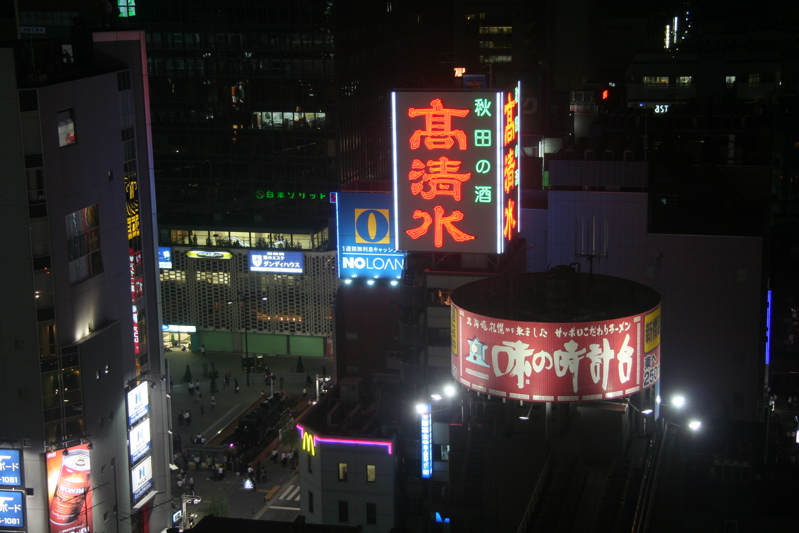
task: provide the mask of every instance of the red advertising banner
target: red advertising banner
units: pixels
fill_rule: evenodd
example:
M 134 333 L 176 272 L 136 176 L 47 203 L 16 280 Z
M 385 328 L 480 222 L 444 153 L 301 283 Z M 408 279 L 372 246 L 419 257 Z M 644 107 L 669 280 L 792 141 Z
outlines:
M 89 444 L 84 444 L 65 449 L 46 453 L 46 460 L 50 533 L 92 533 L 92 492 Z
M 451 308 L 452 350 L 452 374 L 457 381 L 470 389 L 494 396 L 523 401 L 570 402 L 617 398 L 627 396 L 654 385 L 659 380 L 660 350 L 660 306 L 638 315 L 593 322 L 566 323 L 526 322 L 498 319 L 472 313 L 453 304 Z

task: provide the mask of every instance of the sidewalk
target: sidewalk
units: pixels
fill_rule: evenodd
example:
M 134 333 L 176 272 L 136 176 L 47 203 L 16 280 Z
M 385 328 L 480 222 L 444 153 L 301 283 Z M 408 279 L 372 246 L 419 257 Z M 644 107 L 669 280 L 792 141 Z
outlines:
M 174 385 L 171 390 L 171 414 L 173 435 L 181 435 L 181 450 L 205 448 L 190 444 L 191 436 L 199 433 L 210 441 L 236 419 L 271 394 L 262 372 L 250 375 L 249 387 L 241 365 L 240 353 L 206 352 L 165 352 Z M 224 481 L 214 481 L 209 470 L 191 469 L 187 474 L 194 477 L 195 493 L 203 498 L 203 503 L 197 506 L 189 506 L 189 513 L 204 515 L 211 500 L 215 498 L 227 502 L 229 518 L 260 518 L 267 502 L 271 498 L 296 475 L 296 470 L 266 461 L 267 478 L 265 483 L 256 485 L 256 490 L 244 489 L 244 478 L 226 470 Z M 281 377 L 284 381 L 284 392 L 292 397 L 301 398 L 304 386 L 310 399 L 315 396 L 315 387 L 306 385 L 307 374 L 312 378 L 323 369 L 331 373 L 333 366 L 331 358 L 302 357 L 305 373 L 296 373 L 297 356 L 269 356 L 264 363 L 275 376 L 274 391 L 279 392 Z M 188 392 L 188 384 L 181 383 L 188 364 L 194 381 L 198 381 L 202 398 L 200 402 Z M 219 372 L 216 384 L 219 391 L 213 394 L 216 405 L 211 407 L 210 379 L 206 376 L 213 368 Z M 180 410 L 190 410 L 192 423 L 188 426 L 177 421 Z M 189 487 L 177 488 L 176 473 L 172 473 L 172 494 L 178 497 Z M 224 388 L 224 374 L 231 372 L 230 385 Z M 235 392 L 234 382 L 237 378 L 240 392 Z M 220 448 L 208 445 L 208 451 Z

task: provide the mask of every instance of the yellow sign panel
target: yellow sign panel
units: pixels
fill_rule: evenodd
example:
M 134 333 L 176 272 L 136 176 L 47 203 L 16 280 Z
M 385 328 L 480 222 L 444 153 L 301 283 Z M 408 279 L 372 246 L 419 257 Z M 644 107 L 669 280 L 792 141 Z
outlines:
M 645 329 L 645 353 L 649 353 L 659 346 L 661 333 L 661 310 L 659 306 L 653 311 L 646 315 L 644 323 Z
M 191 258 L 204 259 L 230 259 L 233 257 L 231 252 L 197 250 L 186 252 L 187 257 Z
M 315 452 L 314 439 L 312 435 L 306 431 L 303 435 L 302 446 L 302 450 L 309 452 L 310 455 L 315 456 Z

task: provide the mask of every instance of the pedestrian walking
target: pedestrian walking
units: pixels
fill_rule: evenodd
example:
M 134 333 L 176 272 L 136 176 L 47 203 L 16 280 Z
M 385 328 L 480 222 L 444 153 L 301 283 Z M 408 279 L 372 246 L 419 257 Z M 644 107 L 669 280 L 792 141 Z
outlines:
M 283 467 L 285 467 L 287 462 L 287 455 L 285 451 L 281 453 L 281 463 Z
M 278 453 L 277 450 L 273 449 L 271 453 L 271 459 L 273 463 L 277 464 L 277 457 Z
M 215 396 L 213 395 L 211 395 L 211 408 L 214 409 L 216 404 L 215 400 Z
M 191 382 L 189 382 L 188 387 L 189 394 L 192 395 L 194 394 L 194 384 Z
M 220 482 L 221 481 L 224 479 L 224 467 L 220 464 L 217 468 L 217 478 Z
M 311 386 L 312 384 L 312 379 L 310 374 L 308 373 L 306 377 L 306 386 Z
M 178 425 L 181 426 L 183 425 L 184 421 L 184 409 L 183 411 L 181 408 L 180 413 L 178 416 Z
M 189 479 L 189 489 L 192 495 L 194 495 L 194 485 L 195 485 L 193 476 L 192 475 Z
M 173 438 L 173 447 L 175 452 L 179 452 L 181 451 L 182 441 L 180 434 L 176 434 Z
M 234 382 L 235 392 L 238 393 L 239 391 L 239 386 L 238 379 L 236 378 L 234 378 Z
M 191 422 L 191 415 L 190 410 L 187 409 L 184 415 L 184 416 L 186 423 L 187 426 L 190 426 Z
M 204 413 L 204 404 L 201 403 L 200 406 L 200 412 L 202 416 Z
M 205 346 L 203 343 L 200 348 L 200 353 L 204 356 L 206 351 Z
M 280 392 L 282 393 L 284 389 L 284 377 L 281 377 L 279 381 Z
M 307 388 L 304 387 L 302 391 L 302 395 L 303 397 L 307 397 Z

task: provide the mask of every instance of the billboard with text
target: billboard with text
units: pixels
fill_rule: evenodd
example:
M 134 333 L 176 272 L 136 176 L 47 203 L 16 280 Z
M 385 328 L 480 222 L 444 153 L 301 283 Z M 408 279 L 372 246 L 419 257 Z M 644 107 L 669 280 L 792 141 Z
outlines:
M 504 320 L 476 314 L 451 304 L 452 374 L 457 381 L 470 389 L 494 396 L 523 401 L 570 402 L 617 398 L 627 396 L 654 385 L 659 380 L 660 360 L 660 306 L 636 315 L 600 321 L 559 323 Z
M 342 193 L 337 194 L 336 206 L 338 241 L 338 256 L 339 278 L 397 279 L 401 277 L 404 267 L 406 253 L 397 251 L 394 247 L 393 228 L 392 219 L 393 195 L 389 193 Z

